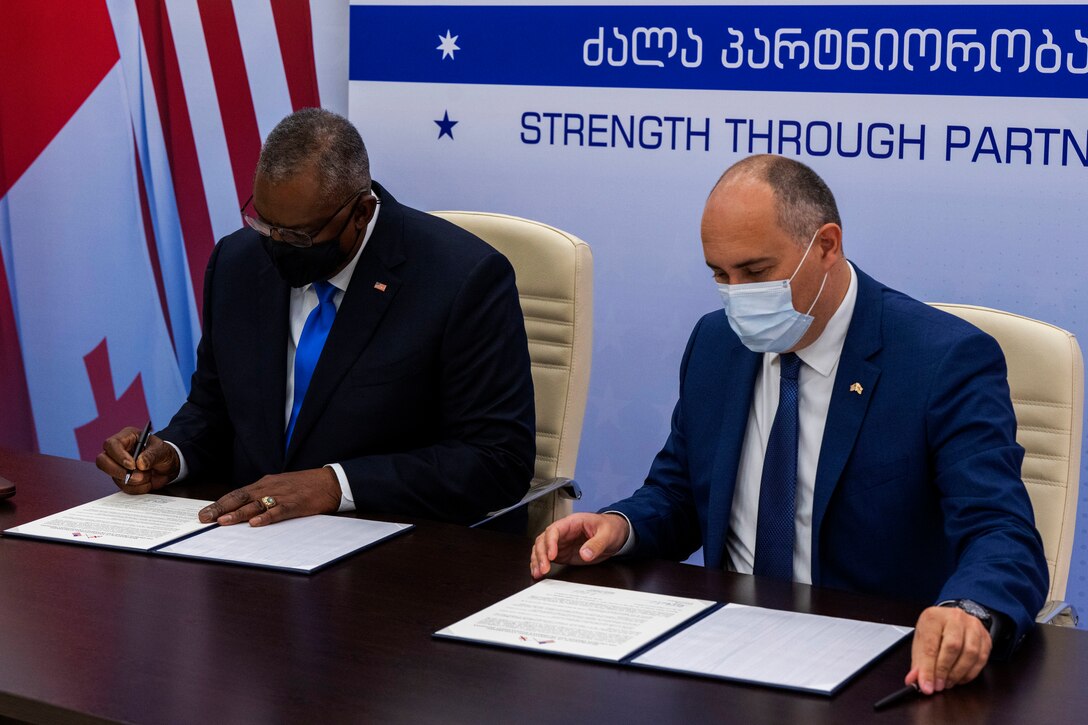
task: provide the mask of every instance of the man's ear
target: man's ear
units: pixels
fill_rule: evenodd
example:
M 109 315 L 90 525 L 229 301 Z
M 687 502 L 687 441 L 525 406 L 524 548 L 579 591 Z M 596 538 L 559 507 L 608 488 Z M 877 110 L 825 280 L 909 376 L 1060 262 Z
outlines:
M 827 223 L 819 229 L 814 244 L 818 247 L 819 255 L 822 265 L 828 268 L 842 258 L 842 230 L 840 226 L 834 223 Z
M 377 204 L 376 197 L 369 196 L 359 202 L 355 210 L 353 222 L 357 230 L 365 229 L 367 225 L 373 217 Z

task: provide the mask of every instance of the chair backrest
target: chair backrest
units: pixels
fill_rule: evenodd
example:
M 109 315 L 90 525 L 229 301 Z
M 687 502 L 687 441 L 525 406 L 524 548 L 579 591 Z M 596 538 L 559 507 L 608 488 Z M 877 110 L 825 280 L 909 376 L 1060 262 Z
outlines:
M 1022 477 L 1031 499 L 1038 529 L 1042 537 L 1050 575 L 1050 600 L 1064 600 L 1072 552 L 1079 487 L 1083 411 L 1084 379 L 1082 354 L 1074 334 L 1047 323 L 1010 313 L 971 305 L 931 303 L 935 307 L 962 318 L 994 337 L 1004 352 L 1008 369 L 1008 380 L 1017 422 L 1017 440 L 1025 450 Z
M 592 256 L 588 245 L 577 237 L 539 222 L 502 214 L 465 211 L 437 211 L 432 213 L 475 234 L 507 257 L 514 269 L 527 332 L 535 393 L 537 450 L 534 479 L 540 481 L 559 477 L 574 478 L 589 381 L 592 343 Z M 530 503 L 528 533 L 535 535 L 550 523 L 572 511 L 571 501 L 556 492 Z

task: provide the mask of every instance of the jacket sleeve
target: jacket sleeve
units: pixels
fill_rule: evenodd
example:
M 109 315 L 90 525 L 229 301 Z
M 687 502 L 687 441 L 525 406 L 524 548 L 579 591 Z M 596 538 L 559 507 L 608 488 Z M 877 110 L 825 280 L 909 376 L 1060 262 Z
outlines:
M 933 482 L 940 492 L 946 535 L 955 558 L 955 569 L 941 590 L 938 601 L 967 598 L 1006 615 L 1016 627 L 1008 641 L 995 643 L 998 655 L 1014 646 L 1031 628 L 1048 590 L 1048 571 L 1041 539 L 1036 529 L 1031 502 L 1020 476 L 1024 451 L 1015 441 L 1016 421 L 1011 402 L 1004 357 L 996 341 L 980 332 L 966 336 L 951 346 L 939 364 L 928 397 L 926 426 Z
M 680 371 L 680 395 L 672 415 L 670 433 L 662 449 L 654 459 L 644 484 L 632 496 L 602 510 L 622 512 L 631 523 L 636 540 L 631 556 L 650 556 L 683 561 L 701 546 L 701 529 L 689 475 L 687 447 L 686 422 L 684 410 L 685 384 L 689 360 L 703 324 L 701 320 L 693 330 L 683 356 Z

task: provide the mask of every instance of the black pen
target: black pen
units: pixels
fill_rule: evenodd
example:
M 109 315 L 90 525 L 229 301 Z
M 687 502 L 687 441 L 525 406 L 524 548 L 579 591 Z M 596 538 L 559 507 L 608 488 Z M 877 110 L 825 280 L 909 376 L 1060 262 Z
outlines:
M 132 454 L 134 462 L 134 469 L 136 464 L 136 460 L 146 447 L 151 428 L 151 420 L 149 420 L 143 429 L 139 437 L 135 448 Z M 132 472 L 126 474 L 124 481 L 124 485 L 128 485 Z
M 917 695 L 921 692 L 916 684 L 911 684 L 904 687 L 881 699 L 874 704 L 874 710 L 878 711 L 912 697 Z

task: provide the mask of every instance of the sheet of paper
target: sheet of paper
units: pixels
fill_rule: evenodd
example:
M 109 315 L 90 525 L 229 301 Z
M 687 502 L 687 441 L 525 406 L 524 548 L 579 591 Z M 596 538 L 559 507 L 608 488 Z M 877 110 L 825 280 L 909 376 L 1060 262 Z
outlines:
M 436 635 L 555 653 L 618 661 L 711 606 L 714 602 L 552 580 L 544 580 L 440 631 Z
M 831 694 L 870 662 L 911 632 L 912 628 L 732 604 L 728 604 L 632 660 L 634 664 L 827 694 Z
M 159 549 L 161 553 L 307 572 L 411 528 L 411 524 L 399 524 L 336 516 L 320 515 L 287 520 L 267 526 L 255 527 L 244 524 L 220 527 Z
M 214 524 L 202 524 L 197 517 L 198 511 L 211 502 L 154 494 L 130 495 L 120 491 L 114 494 L 8 530 L 4 533 L 140 550 L 148 550 Z

